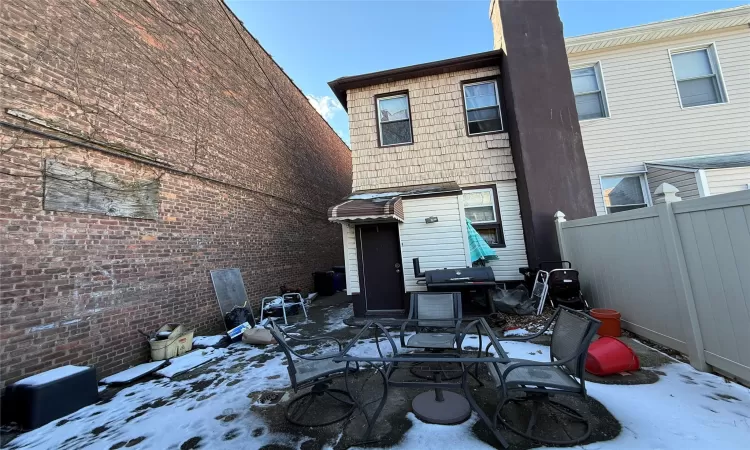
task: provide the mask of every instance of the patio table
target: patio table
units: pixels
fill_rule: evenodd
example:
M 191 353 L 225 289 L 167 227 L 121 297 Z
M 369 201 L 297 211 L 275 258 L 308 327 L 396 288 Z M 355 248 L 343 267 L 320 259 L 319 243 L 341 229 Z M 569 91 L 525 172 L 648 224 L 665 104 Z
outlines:
M 337 357 L 332 358 L 334 362 L 346 362 L 347 368 L 351 364 L 367 364 L 376 369 L 383 381 L 383 395 L 373 415 L 369 417 L 360 400 L 355 399 L 367 422 L 367 429 L 364 440 L 369 439 L 378 417 L 386 404 L 390 387 L 400 387 L 415 388 L 428 387 L 434 389 L 462 389 L 471 409 L 477 413 L 480 418 L 504 448 L 508 448 L 508 443 L 495 427 L 487 415 L 479 406 L 473 397 L 468 382 L 469 370 L 479 364 L 488 363 L 497 365 L 509 363 L 510 360 L 491 328 L 484 318 L 458 318 L 454 319 L 381 319 L 368 321 Z M 478 348 L 476 356 L 451 353 L 432 354 L 428 353 L 400 353 L 388 328 L 399 328 L 402 333 L 409 324 L 418 322 L 420 326 L 428 326 L 431 321 L 443 324 L 447 321 L 454 321 L 457 337 L 457 352 L 461 351 L 464 339 L 470 334 L 478 334 Z M 391 381 L 391 376 L 400 363 L 427 363 L 436 361 L 447 363 L 459 363 L 462 369 L 462 375 L 459 382 L 447 382 L 438 378 L 434 381 Z M 353 353 L 357 342 L 375 331 L 377 354 L 361 356 Z M 495 351 L 495 355 L 486 354 L 482 357 L 482 337 L 487 337 Z M 390 355 L 384 354 L 380 347 L 381 340 L 390 344 Z M 346 369 L 345 378 L 347 389 L 351 393 L 349 376 Z

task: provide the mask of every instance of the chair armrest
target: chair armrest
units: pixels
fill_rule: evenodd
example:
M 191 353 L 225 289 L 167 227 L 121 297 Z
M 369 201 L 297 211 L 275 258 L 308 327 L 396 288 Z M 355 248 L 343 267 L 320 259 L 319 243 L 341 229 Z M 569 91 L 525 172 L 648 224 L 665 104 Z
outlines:
M 460 322 L 457 322 L 456 331 L 456 344 L 459 352 L 463 351 L 463 342 L 468 333 L 470 328 L 475 327 L 478 339 L 478 356 L 482 357 L 481 356 L 482 346 L 482 335 L 481 330 L 479 326 L 479 320 L 475 320 L 466 325 L 461 331 L 460 326 Z
M 406 329 L 407 325 L 411 322 L 405 321 L 402 325 L 400 330 L 400 334 L 399 339 L 400 337 L 400 343 L 402 347 L 406 347 L 405 336 Z M 418 333 L 418 325 L 415 325 L 415 328 Z

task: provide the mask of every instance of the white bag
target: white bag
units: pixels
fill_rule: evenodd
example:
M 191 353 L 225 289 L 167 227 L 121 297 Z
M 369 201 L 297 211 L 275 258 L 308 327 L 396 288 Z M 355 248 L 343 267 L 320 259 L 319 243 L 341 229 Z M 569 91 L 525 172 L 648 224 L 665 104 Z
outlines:
M 264 328 L 258 328 L 248 328 L 243 332 L 242 337 L 242 342 L 247 344 L 258 345 L 267 345 L 275 343 L 275 340 L 271 334 L 270 331 Z

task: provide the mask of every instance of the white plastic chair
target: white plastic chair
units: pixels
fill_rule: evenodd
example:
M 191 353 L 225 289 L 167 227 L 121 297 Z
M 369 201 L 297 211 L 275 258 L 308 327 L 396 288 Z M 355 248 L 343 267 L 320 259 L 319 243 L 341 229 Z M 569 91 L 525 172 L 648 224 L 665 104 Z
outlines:
M 286 305 L 292 305 L 299 304 L 303 311 L 306 321 L 308 317 L 306 309 L 306 300 L 298 293 L 288 293 L 281 296 L 276 296 L 264 297 L 261 301 L 261 311 L 260 320 L 262 323 L 265 310 L 265 305 L 267 301 L 269 302 L 281 299 L 281 307 L 285 325 L 288 325 L 286 310 Z

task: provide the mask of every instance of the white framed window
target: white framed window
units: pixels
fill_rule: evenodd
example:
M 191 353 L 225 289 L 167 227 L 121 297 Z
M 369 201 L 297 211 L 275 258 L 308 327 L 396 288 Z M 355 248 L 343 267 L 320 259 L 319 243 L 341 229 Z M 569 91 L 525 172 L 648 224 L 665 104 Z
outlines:
M 609 117 L 609 113 L 608 109 L 603 77 L 600 62 L 596 63 L 572 68 L 570 72 L 571 78 L 579 120 L 584 120 Z
M 412 143 L 412 132 L 409 105 L 409 100 L 408 93 L 401 93 L 376 98 L 378 119 L 379 137 L 380 146 L 387 146 L 408 144 Z
M 496 189 L 493 185 L 487 187 L 480 187 L 463 189 L 462 192 L 465 216 L 471 221 L 473 227 L 484 239 L 491 247 L 505 247 Z
M 670 57 L 681 107 L 685 108 L 726 102 L 727 98 L 720 70 L 716 48 L 712 44 L 704 47 L 675 50 L 670 50 Z
M 649 196 L 647 183 L 643 174 L 636 173 L 634 174 L 625 174 L 606 176 L 601 176 L 600 180 L 604 202 L 607 214 L 641 208 L 649 206 Z
M 463 84 L 463 89 L 468 135 L 475 135 L 503 131 L 503 125 L 500 105 L 498 88 L 496 80 L 485 80 L 487 81 L 470 82 Z

